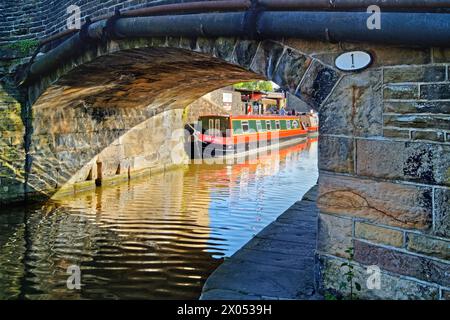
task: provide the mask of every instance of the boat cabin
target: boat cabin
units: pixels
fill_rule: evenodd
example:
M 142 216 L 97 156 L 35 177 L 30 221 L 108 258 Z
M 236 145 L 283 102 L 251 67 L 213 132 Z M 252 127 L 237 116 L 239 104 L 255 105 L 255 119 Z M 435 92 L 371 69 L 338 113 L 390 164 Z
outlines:
M 247 116 L 202 116 L 200 119 L 203 135 L 207 132 L 211 135 L 220 136 L 225 136 L 228 130 L 230 130 L 230 135 L 243 135 L 262 132 L 289 131 L 304 130 L 302 123 L 299 117 L 291 116 L 255 116 L 249 115 Z

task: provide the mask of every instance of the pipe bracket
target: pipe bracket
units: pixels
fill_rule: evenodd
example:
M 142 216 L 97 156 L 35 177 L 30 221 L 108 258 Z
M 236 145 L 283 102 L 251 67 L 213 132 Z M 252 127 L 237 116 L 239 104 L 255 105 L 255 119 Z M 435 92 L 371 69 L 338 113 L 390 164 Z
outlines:
M 329 28 L 325 28 L 325 40 L 330 43 L 336 43 L 336 41 L 333 41 Z
M 79 32 L 79 34 L 80 40 L 84 43 L 86 43 L 91 44 L 95 42 L 95 39 L 91 38 L 89 35 L 89 28 L 92 23 L 91 19 L 90 17 L 86 17 L 86 21 L 85 22 L 81 28 Z
M 123 17 L 120 11 L 120 9 L 116 8 L 113 16 L 112 16 L 106 20 L 105 28 L 104 29 L 104 35 L 107 40 L 117 40 L 123 38 L 115 32 L 115 24 L 117 20 Z
M 249 39 L 254 40 L 258 40 L 259 36 L 258 27 L 258 20 L 260 16 L 260 14 L 266 10 L 262 7 L 261 7 L 258 0 L 252 0 L 250 8 L 245 12 L 243 29 L 245 34 Z

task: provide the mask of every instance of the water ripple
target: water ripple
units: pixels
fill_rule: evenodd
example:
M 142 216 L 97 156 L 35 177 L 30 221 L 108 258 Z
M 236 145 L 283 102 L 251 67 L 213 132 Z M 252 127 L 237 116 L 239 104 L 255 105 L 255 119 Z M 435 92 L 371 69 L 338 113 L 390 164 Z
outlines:
M 0 215 L 0 299 L 197 299 L 206 278 L 226 257 L 231 255 L 296 201 L 317 181 L 317 146 L 315 142 L 281 151 L 279 157 L 268 157 L 257 164 L 221 165 L 208 166 L 194 165 L 187 169 L 172 171 L 113 187 L 99 189 L 59 201 L 31 207 L 9 209 Z M 82 290 L 67 290 L 67 268 L 72 265 L 80 266 L 82 274 Z

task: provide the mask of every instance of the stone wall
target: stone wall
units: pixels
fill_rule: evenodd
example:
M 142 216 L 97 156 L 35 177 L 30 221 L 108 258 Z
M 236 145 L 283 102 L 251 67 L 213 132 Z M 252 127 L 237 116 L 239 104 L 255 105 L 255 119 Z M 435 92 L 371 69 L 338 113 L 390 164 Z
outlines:
M 23 200 L 23 191 L 25 150 L 23 144 L 23 138 L 25 134 L 25 128 L 21 116 L 21 105 L 14 87 L 10 82 L 5 81 L 0 84 L 0 176 L 0 204 L 4 198 L 8 198 L 12 200 Z
M 211 115 L 239 115 L 244 114 L 244 105 L 241 100 L 241 94 L 231 89 L 223 88 L 211 92 L 197 100 L 188 106 L 185 111 L 185 123 L 193 123 L 197 121 L 200 116 Z M 232 104 L 229 110 L 224 108 L 223 99 L 223 94 L 225 93 L 232 94 Z
M 389 48 L 390 56 L 385 55 L 386 48 L 372 47 L 371 51 L 375 59 L 374 67 L 355 75 L 346 75 L 341 78 L 336 88 L 320 109 L 321 133 L 319 147 L 320 189 L 318 203 L 321 212 L 319 222 L 318 260 L 320 267 L 321 290 L 336 295 L 348 295 L 349 286 L 344 275 L 346 268 L 340 265 L 350 259 L 355 267 L 356 281 L 362 285 L 361 292 L 356 291 L 359 298 L 403 299 L 447 299 L 450 285 L 450 144 L 448 138 L 450 127 L 449 73 L 450 51 L 441 49 L 414 49 Z M 367 266 L 377 265 L 381 271 L 381 289 L 369 290 L 365 283 L 368 279 Z M 347 289 L 342 289 L 342 283 L 347 283 Z M 333 53 L 324 56 L 332 58 Z
M 65 30 L 66 28 L 66 22 L 69 15 L 66 10 L 71 5 L 75 5 L 80 6 L 82 22 L 87 17 L 95 17 L 114 12 L 116 8 L 122 10 L 128 10 L 157 5 L 175 3 L 181 1 L 171 0 L 107 0 L 103 1 L 93 0 L 61 0 L 57 1 L 39 0 L 4 0 L 0 2 L 0 35 L 0 45 L 7 45 L 15 41 L 30 40 L 40 39 Z M 185 2 L 193 2 L 193 0 L 182 1 Z M 195 1 L 207 1 L 209 0 L 195 0 Z
M 43 4 L 49 1 L 37 0 L 4 0 L 0 2 L 0 12 L 2 13 L 0 16 L 0 46 L 9 44 L 15 41 L 30 40 L 34 40 L 37 38 L 44 37 L 46 33 L 46 25 L 47 20 L 45 14 L 48 14 L 48 10 L 42 10 Z
M 87 110 L 78 108 L 69 110 L 63 107 L 34 111 L 32 144 L 29 153 L 33 162 L 27 180 L 28 196 L 36 194 L 55 198 L 94 188 L 98 185 L 104 186 L 133 178 L 138 176 L 151 174 L 173 166 L 181 165 L 187 161 L 187 156 L 184 150 L 184 135 L 176 130 L 183 130 L 182 109 L 162 110 L 157 114 L 153 110 L 134 108 L 104 108 L 100 110 Z M 51 126 L 46 125 L 49 121 L 57 125 Z
M 13 201 L 24 201 L 25 168 L 26 150 L 24 137 L 26 136 L 26 93 L 22 88 L 18 88 L 14 81 L 14 74 L 19 66 L 27 61 L 26 54 L 14 49 L 0 50 L 1 57 L 0 60 L 0 205 L 4 200 Z
M 230 109 L 227 113 L 233 115 L 240 115 L 245 114 L 245 106 L 243 102 L 242 103 L 241 93 L 234 90 L 232 86 L 224 88 L 208 93 L 205 97 L 217 105 L 223 106 L 223 93 L 227 93 L 232 95 L 232 101 Z
M 294 110 L 301 113 L 310 112 L 311 110 L 311 106 L 306 103 L 293 94 L 291 93 L 287 93 L 286 109 L 289 110 Z

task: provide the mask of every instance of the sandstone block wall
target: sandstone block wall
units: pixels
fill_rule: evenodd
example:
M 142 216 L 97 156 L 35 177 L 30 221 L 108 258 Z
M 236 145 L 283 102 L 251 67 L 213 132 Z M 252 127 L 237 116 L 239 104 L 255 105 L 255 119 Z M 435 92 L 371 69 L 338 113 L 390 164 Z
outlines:
M 374 48 L 375 65 L 358 75 L 343 77 L 320 111 L 321 131 L 319 147 L 320 189 L 318 203 L 320 209 L 318 255 L 322 290 L 337 295 L 348 295 L 349 286 L 344 275 L 346 269 L 340 265 L 351 258 L 355 266 L 356 280 L 362 285 L 361 292 L 357 292 L 358 298 L 407 299 L 448 299 L 450 267 L 450 142 L 448 136 L 450 129 L 450 80 L 449 75 L 450 51 L 443 49 L 419 49 L 407 51 L 393 48 L 388 61 L 383 53 L 385 49 Z M 381 289 L 370 290 L 365 283 L 368 279 L 367 266 L 377 265 L 381 270 Z M 350 247 L 355 251 L 353 259 L 347 251 Z M 342 289 L 342 283 L 347 283 L 347 289 Z
M 47 195 L 55 198 L 94 188 L 98 185 L 104 186 L 128 180 L 141 175 L 148 175 L 185 162 L 187 156 L 184 150 L 184 136 L 182 132 L 177 135 L 177 130 L 183 130 L 182 110 L 167 110 L 155 114 L 154 110 L 109 108 L 98 110 L 87 110 L 59 108 L 35 111 L 33 126 L 33 140 L 29 154 L 34 162 L 28 175 L 27 186 L 29 194 Z M 49 122 L 61 124 L 50 127 L 45 124 Z
M 23 137 L 25 133 L 25 128 L 22 122 L 21 116 L 21 105 L 11 94 L 7 84 L 0 85 L 0 148 L 1 152 L 0 157 L 0 202 L 7 197 L 16 200 L 23 200 L 24 165 L 25 153 L 23 146 Z
M 190 124 L 196 122 L 200 116 L 220 114 L 218 115 L 239 115 L 244 114 L 244 105 L 241 101 L 241 94 L 230 89 L 225 88 L 211 92 L 197 100 L 188 106 L 185 111 L 185 122 Z M 224 108 L 223 97 L 223 93 L 232 94 L 232 104 L 229 110 Z
M 24 201 L 25 166 L 26 152 L 25 144 L 26 128 L 26 93 L 14 83 L 13 75 L 19 65 L 27 61 L 19 51 L 10 49 L 6 52 L 0 51 L 1 56 L 0 61 L 0 204 L 5 201 Z

